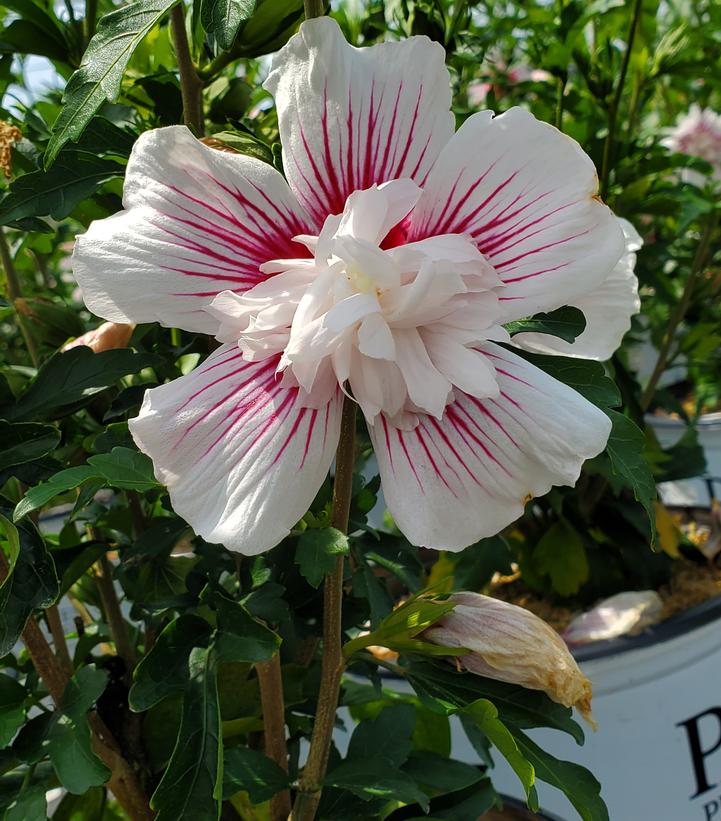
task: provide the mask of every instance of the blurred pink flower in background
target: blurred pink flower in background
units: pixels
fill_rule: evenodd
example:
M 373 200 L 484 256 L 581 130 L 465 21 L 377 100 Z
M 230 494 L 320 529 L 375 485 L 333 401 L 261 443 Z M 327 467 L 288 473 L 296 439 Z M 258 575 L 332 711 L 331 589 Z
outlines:
M 681 116 L 675 127 L 667 137 L 663 140 L 663 144 L 672 151 L 704 159 L 713 166 L 713 179 L 721 182 L 721 115 L 707 108 L 702 110 L 699 105 L 693 104 L 686 115 Z M 684 174 L 684 179 L 695 184 L 703 184 L 705 176 L 695 171 L 689 171 Z

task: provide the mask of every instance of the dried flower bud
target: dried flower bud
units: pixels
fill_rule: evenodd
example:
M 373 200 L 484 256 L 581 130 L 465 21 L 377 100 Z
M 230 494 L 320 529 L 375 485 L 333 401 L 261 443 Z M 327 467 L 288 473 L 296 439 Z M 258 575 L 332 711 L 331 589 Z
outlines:
M 591 724 L 591 683 L 582 673 L 561 637 L 546 623 L 526 609 L 480 594 L 462 592 L 450 596 L 457 606 L 422 634 L 423 639 L 441 646 L 466 648 L 471 652 L 454 659 L 471 672 L 491 678 L 543 691 L 554 701 L 568 707 L 576 707 Z
M 135 325 L 110 322 L 105 322 L 95 329 L 91 330 L 62 346 L 61 351 L 66 351 L 79 346 L 87 346 L 97 353 L 113 349 L 127 347 Z

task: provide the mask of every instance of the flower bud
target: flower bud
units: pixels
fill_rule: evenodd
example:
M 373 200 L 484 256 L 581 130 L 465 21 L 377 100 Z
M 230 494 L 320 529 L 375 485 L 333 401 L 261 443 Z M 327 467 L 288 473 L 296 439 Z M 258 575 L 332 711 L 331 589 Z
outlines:
M 135 325 L 110 322 L 105 322 L 95 329 L 87 332 L 62 346 L 63 352 L 79 346 L 87 346 L 97 353 L 113 349 L 127 347 Z
M 568 707 L 576 707 L 591 724 L 591 683 L 582 673 L 561 637 L 546 623 L 526 609 L 480 594 L 462 592 L 450 595 L 456 607 L 422 634 L 424 639 L 440 646 L 467 648 L 470 652 L 455 658 L 465 669 L 476 674 L 542 691 L 554 701 Z

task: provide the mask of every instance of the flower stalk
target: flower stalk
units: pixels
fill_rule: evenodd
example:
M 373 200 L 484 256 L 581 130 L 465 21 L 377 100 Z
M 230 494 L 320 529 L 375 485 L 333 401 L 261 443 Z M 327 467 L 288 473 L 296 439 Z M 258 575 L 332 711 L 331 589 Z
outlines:
M 298 792 L 291 817 L 292 821 L 311 821 L 315 816 L 322 792 L 321 783 L 326 771 L 344 664 L 341 627 L 344 559 L 342 554 L 336 558 L 335 569 L 326 577 L 324 587 L 324 616 L 321 685 L 308 758 L 299 783 Z M 336 467 L 331 518 L 331 525 L 343 533 L 347 532 L 352 490 L 352 482 L 355 453 L 356 402 L 346 398 L 344 402 L 339 443 L 336 458 Z
M 265 754 L 287 773 L 288 767 L 288 757 L 285 733 L 285 711 L 280 659 L 279 651 L 269 661 L 257 663 L 256 668 L 260 692 L 264 729 L 264 744 Z M 288 790 L 283 790 L 272 798 L 270 804 L 272 821 L 286 821 L 291 810 L 290 794 Z
M 305 19 L 320 17 L 324 15 L 324 0 L 304 0 Z
M 187 33 L 185 25 L 185 13 L 183 4 L 179 3 L 170 11 L 170 20 L 172 36 L 177 58 L 180 77 L 181 92 L 183 104 L 183 115 L 185 124 L 192 128 L 198 138 L 204 135 L 204 117 L 202 99 L 203 84 L 192 61 Z

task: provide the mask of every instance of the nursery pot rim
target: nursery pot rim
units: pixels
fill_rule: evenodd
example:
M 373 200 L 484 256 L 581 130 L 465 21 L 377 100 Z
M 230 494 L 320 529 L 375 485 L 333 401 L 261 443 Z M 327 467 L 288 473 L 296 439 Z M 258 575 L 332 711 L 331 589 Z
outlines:
M 585 662 L 625 653 L 668 641 L 721 618 L 721 593 L 646 629 L 637 635 L 631 636 L 624 636 L 592 642 L 572 649 L 572 653 L 577 662 Z

